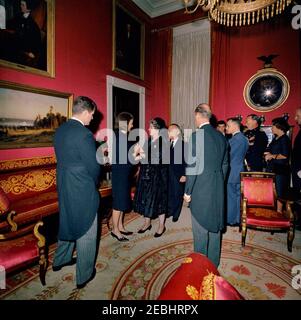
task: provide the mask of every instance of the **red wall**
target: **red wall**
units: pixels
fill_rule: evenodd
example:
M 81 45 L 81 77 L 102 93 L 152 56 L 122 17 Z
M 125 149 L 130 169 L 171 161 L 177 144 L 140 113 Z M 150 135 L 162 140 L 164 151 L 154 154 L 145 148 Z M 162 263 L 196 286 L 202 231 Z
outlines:
M 132 5 L 128 8 L 136 14 L 140 19 L 146 23 L 146 34 L 145 81 L 141 81 L 112 71 L 112 0 L 90 0 L 84 2 L 80 0 L 65 0 L 63 1 L 56 1 L 55 32 L 55 62 L 56 74 L 54 79 L 46 77 L 35 75 L 6 68 L 0 68 L 1 80 L 4 80 L 38 87 L 73 93 L 75 96 L 80 95 L 85 95 L 91 97 L 96 103 L 99 110 L 103 113 L 104 117 L 101 127 L 106 127 L 106 75 L 112 75 L 138 84 L 146 87 L 146 118 L 149 119 L 151 115 L 151 111 L 149 106 L 150 70 L 149 58 L 150 28 L 149 18 L 138 9 Z M 4 150 L 0 150 L 0 160 L 19 158 L 26 158 L 36 156 L 45 156 L 53 154 L 53 148 L 25 148 L 27 149 Z
M 151 35 L 151 29 L 165 27 L 185 22 L 196 17 L 185 15 L 181 11 L 152 20 L 131 2 L 124 0 L 124 5 L 146 24 L 145 63 L 145 80 L 141 81 L 112 71 L 112 0 L 89 0 L 84 3 L 79 0 L 65 0 L 56 2 L 56 30 L 55 37 L 56 59 L 56 75 L 54 79 L 35 75 L 6 68 L 0 68 L 1 79 L 14 82 L 71 93 L 90 96 L 97 104 L 104 117 L 101 127 L 106 127 L 106 75 L 112 75 L 141 85 L 146 88 L 146 123 L 152 117 L 156 116 L 169 117 L 169 111 L 152 104 L 151 94 L 153 85 L 151 75 L 152 71 L 151 54 L 152 50 Z M 281 55 L 275 59 L 275 67 L 287 76 L 291 87 L 291 92 L 289 98 L 283 106 L 275 111 L 266 114 L 268 124 L 272 118 L 286 112 L 293 114 L 295 108 L 301 104 L 300 81 L 300 53 L 298 33 L 291 28 L 289 19 L 278 19 L 276 23 L 271 22 L 244 28 L 231 29 L 230 36 L 230 45 L 227 60 L 227 67 L 230 83 L 227 88 L 226 100 L 224 104 L 214 103 L 213 108 L 219 118 L 225 118 L 238 114 L 245 116 L 253 111 L 244 104 L 242 93 L 245 83 L 262 65 L 255 57 L 275 53 Z M 0 150 L 0 160 L 38 156 L 53 155 L 53 148 L 35 148 L 31 149 Z M 162 83 L 162 91 L 168 89 L 169 84 Z M 218 96 L 219 88 L 215 88 L 213 95 Z M 221 81 L 220 88 L 224 85 Z
M 254 26 L 231 29 L 228 35 L 224 35 L 229 38 L 224 41 L 223 50 L 227 64 L 224 70 L 227 74 L 225 81 L 220 81 L 219 87 L 214 88 L 213 97 L 213 110 L 219 119 L 225 119 L 240 114 L 245 118 L 249 113 L 264 114 L 266 118 L 266 125 L 271 124 L 272 119 L 286 112 L 290 113 L 290 123 L 294 125 L 294 119 L 295 109 L 301 105 L 301 96 L 300 57 L 300 51 L 299 32 L 292 29 L 291 24 L 291 15 L 286 15 L 275 19 L 266 23 L 262 23 Z M 271 112 L 260 113 L 249 108 L 246 104 L 243 97 L 243 91 L 245 84 L 252 75 L 259 69 L 263 68 L 263 62 L 257 60 L 257 56 L 276 54 L 280 55 L 273 60 L 273 66 L 286 76 L 290 85 L 290 93 L 288 98 L 284 104 L 279 108 Z M 224 101 L 219 100 L 219 92 L 224 91 Z

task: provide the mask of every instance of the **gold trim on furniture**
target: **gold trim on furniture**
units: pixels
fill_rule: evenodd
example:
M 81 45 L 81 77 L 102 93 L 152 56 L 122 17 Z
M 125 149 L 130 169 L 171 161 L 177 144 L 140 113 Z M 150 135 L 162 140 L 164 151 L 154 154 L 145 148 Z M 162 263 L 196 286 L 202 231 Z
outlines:
M 1 173 L 17 169 L 22 169 L 43 166 L 51 165 L 56 164 L 56 157 L 54 156 L 45 156 L 47 157 L 42 157 L 26 158 L 20 159 L 8 160 L 0 161 L 0 171 Z

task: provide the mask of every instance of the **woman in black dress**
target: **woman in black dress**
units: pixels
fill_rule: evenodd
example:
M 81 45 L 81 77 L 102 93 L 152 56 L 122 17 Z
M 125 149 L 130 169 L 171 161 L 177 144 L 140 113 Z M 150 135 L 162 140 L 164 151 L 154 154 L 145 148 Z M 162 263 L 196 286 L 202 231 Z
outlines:
M 275 180 L 277 196 L 281 198 L 285 197 L 289 187 L 290 178 L 290 174 L 289 159 L 291 148 L 291 143 L 289 138 L 286 133 L 289 129 L 289 125 L 285 119 L 280 117 L 272 120 L 272 132 L 274 136 L 273 140 L 268 147 L 264 155 L 267 163 L 267 172 L 271 172 L 275 173 Z M 283 204 L 279 201 L 277 201 L 277 211 L 282 213 L 282 208 Z
M 133 235 L 132 231 L 126 231 L 123 225 L 123 220 L 124 212 L 131 210 L 131 175 L 133 166 L 129 160 L 128 155 L 129 150 L 133 144 L 128 141 L 128 132 L 133 128 L 133 117 L 131 113 L 123 112 L 117 116 L 116 123 L 116 128 L 119 128 L 115 132 L 115 138 L 113 144 L 112 174 L 112 187 L 113 209 L 112 216 L 113 228 L 111 234 L 113 237 L 120 241 L 128 241 L 128 238 L 124 237 L 124 235 Z
M 137 233 L 143 233 L 152 228 L 151 219 L 156 219 L 159 215 L 159 225 L 157 231 L 154 236 L 159 237 L 166 231 L 165 224 L 165 215 L 168 211 L 168 167 L 169 147 L 166 126 L 164 120 L 160 118 L 155 118 L 150 121 L 149 133 L 150 138 L 143 148 L 136 148 L 136 159 L 140 159 L 141 163 L 140 169 L 134 201 L 134 211 L 143 215 L 145 219 L 143 225 Z

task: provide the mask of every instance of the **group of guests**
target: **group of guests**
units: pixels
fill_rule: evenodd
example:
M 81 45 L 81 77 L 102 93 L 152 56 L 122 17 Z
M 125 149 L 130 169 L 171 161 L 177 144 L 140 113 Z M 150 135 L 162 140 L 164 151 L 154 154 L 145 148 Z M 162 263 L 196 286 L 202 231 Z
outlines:
M 152 220 L 158 217 L 159 223 L 154 237 L 158 238 L 166 232 L 165 219 L 171 215 L 176 222 L 181 211 L 183 199 L 189 204 L 192 216 L 192 226 L 194 245 L 194 251 L 202 253 L 219 266 L 221 246 L 221 233 L 225 225 L 225 193 L 228 199 L 228 222 L 237 223 L 240 210 L 239 173 L 244 170 L 245 158 L 248 169 L 257 171 L 263 169 L 263 160 L 267 161 L 269 170 L 275 170 L 275 163 L 282 168 L 276 175 L 287 176 L 287 167 L 290 149 L 287 145 L 286 127 L 280 119 L 273 120 L 273 131 L 275 138 L 267 149 L 267 137 L 259 128 L 258 118 L 254 115 L 249 116 L 246 123 L 248 130 L 243 134 L 240 129 L 241 125 L 239 119 L 231 118 L 226 123 L 226 133 L 232 137 L 228 139 L 209 123 L 212 115 L 210 106 L 206 104 L 199 104 L 194 113 L 197 130 L 191 134 L 188 147 L 188 158 L 186 163 L 184 142 L 178 125 L 172 123 L 166 132 L 166 125 L 163 119 L 155 118 L 150 121 L 149 130 L 149 139 L 142 143 L 128 141 L 128 135 L 133 126 L 133 116 L 128 113 L 120 113 L 115 121 L 119 124 L 113 144 L 112 182 L 113 204 L 113 222 L 112 237 L 120 241 L 126 241 L 133 232 L 126 230 L 123 223 L 124 213 L 132 209 L 145 217 L 143 223 L 137 232 L 141 234 L 152 229 Z M 73 117 L 56 130 L 54 144 L 57 161 L 57 187 L 59 199 L 59 225 L 58 244 L 53 263 L 53 270 L 58 271 L 64 266 L 76 263 L 76 276 L 77 288 L 83 288 L 96 275 L 95 263 L 97 243 L 97 214 L 99 206 L 99 179 L 101 167 L 96 160 L 96 146 L 94 137 L 86 127 L 90 122 L 96 109 L 95 103 L 87 97 L 80 96 L 73 102 Z M 301 136 L 300 130 L 295 140 L 292 165 L 300 194 L 301 173 L 300 146 Z M 136 174 L 136 189 L 132 205 L 131 192 L 133 172 L 134 167 L 140 168 Z M 288 181 L 281 177 L 278 183 L 278 192 L 282 191 L 282 185 Z M 297 109 L 296 117 L 297 123 L 301 126 L 301 109 Z M 75 246 L 77 250 L 76 262 L 72 257 Z M 170 150 L 166 154 L 170 162 L 165 162 L 166 150 Z M 126 151 L 120 153 L 124 145 Z
M 261 117 L 251 113 L 246 119 L 246 127 L 241 125 L 240 119 L 236 118 L 230 118 L 227 122 L 219 121 L 217 129 L 229 139 L 230 151 L 230 173 L 227 186 L 228 220 L 228 224 L 235 225 L 240 223 L 240 173 L 242 170 L 256 172 L 270 172 L 275 174 L 275 180 L 277 196 L 281 198 L 287 198 L 290 189 L 291 176 L 293 184 L 293 194 L 294 198 L 300 197 L 301 181 L 300 179 L 301 175 L 301 134 L 299 130 L 293 146 L 288 134 L 290 127 L 286 117 L 278 117 L 272 120 L 272 129 L 273 139 L 268 145 L 268 138 L 264 131 L 261 130 Z M 299 127 L 301 124 L 301 110 L 299 107 L 296 111 L 295 120 Z M 283 203 L 277 200 L 277 211 L 282 212 Z M 300 213 L 295 224 L 300 227 Z
M 132 210 L 144 216 L 144 223 L 138 231 L 139 234 L 144 233 L 152 228 L 151 220 L 159 217 L 159 225 L 153 237 L 160 237 L 166 231 L 165 222 L 167 217 L 172 217 L 174 222 L 178 220 L 181 210 L 183 201 L 184 185 L 186 179 L 185 175 L 184 142 L 182 138 L 181 131 L 177 124 L 172 124 L 167 128 L 164 120 L 158 117 L 151 120 L 149 127 L 149 138 L 142 146 L 138 143 L 128 141 L 128 134 L 132 128 L 134 119 L 130 113 L 123 112 L 117 115 L 115 136 L 113 147 L 114 160 L 112 166 L 113 219 L 113 226 L 111 235 L 119 241 L 126 241 L 130 240 L 126 236 L 132 235 L 134 232 L 125 230 L 123 223 L 123 219 L 124 213 Z M 135 194 L 133 204 L 131 200 L 132 178 L 135 167 L 137 163 L 141 164 L 138 168 Z M 120 163 L 121 155 L 123 152 L 123 158 L 126 158 L 126 163 Z M 168 154 L 164 154 L 164 150 L 169 150 Z M 181 160 L 175 163 L 175 159 Z

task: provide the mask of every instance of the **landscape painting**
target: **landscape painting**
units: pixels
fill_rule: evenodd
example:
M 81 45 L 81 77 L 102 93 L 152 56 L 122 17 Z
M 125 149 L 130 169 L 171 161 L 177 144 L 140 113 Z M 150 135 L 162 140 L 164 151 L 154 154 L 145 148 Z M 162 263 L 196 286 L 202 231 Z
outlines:
M 52 146 L 55 130 L 71 116 L 72 100 L 72 94 L 65 93 L 49 90 L 30 87 L 2 81 L 0 81 L 0 149 L 43 147 Z

